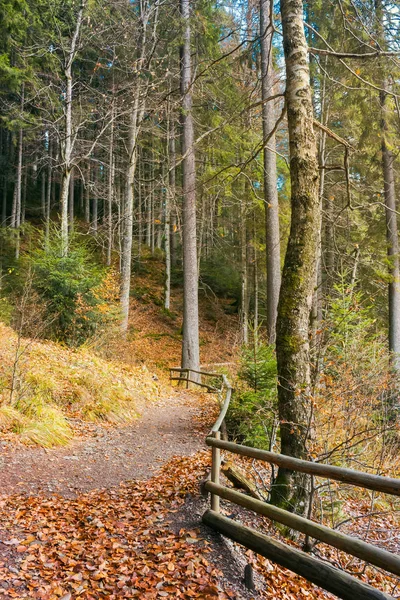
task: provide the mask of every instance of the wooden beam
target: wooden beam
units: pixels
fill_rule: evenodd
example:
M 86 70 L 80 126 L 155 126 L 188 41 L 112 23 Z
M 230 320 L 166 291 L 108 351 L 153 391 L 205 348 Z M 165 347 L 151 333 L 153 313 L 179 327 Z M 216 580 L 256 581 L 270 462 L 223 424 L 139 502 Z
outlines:
M 200 387 L 207 388 L 208 391 L 217 392 L 219 391 L 218 388 L 213 387 L 213 386 L 201 383 L 198 382 L 189 378 L 177 377 L 170 377 L 170 381 L 177 381 L 193 383 L 199 386 Z
M 287 545 L 274 540 L 268 536 L 259 533 L 247 527 L 237 523 L 208 509 L 203 516 L 203 522 L 227 537 L 282 566 L 287 568 L 315 584 L 345 600 L 393 600 L 392 597 L 355 578 L 343 571 L 339 570 L 327 563 L 321 561 Z
M 400 496 L 400 479 L 386 477 L 365 473 L 360 471 L 297 459 L 292 457 L 249 447 L 221 440 L 218 441 L 211 437 L 207 437 L 206 440 L 207 445 L 219 448 L 240 455 L 265 461 L 291 470 L 331 479 L 347 483 L 352 485 L 393 495 Z
M 181 368 L 175 367 L 177 368 L 169 368 L 170 372 L 177 372 L 186 373 L 189 371 L 198 374 L 215 378 L 223 379 L 223 375 L 218 373 L 208 372 L 185 368 Z
M 232 393 L 232 389 L 228 383 L 225 399 L 219 415 L 216 421 L 211 430 L 212 434 L 220 430 L 222 424 L 224 420 L 229 407 Z M 225 385 L 226 385 L 225 379 L 224 381 Z
M 391 553 L 353 537 L 344 534 L 302 517 L 250 497 L 236 491 L 208 481 L 204 487 L 208 491 L 238 505 L 242 506 L 255 512 L 339 549 L 396 575 L 400 575 L 400 556 Z

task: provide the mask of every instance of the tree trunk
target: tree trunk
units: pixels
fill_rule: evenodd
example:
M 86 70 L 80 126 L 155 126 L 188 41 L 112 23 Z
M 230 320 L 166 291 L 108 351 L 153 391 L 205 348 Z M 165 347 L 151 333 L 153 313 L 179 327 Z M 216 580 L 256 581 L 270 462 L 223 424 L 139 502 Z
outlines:
M 109 154 L 108 177 L 107 209 L 107 253 L 106 262 L 107 266 L 111 266 L 112 247 L 113 243 L 112 228 L 112 207 L 113 201 L 114 179 L 114 96 L 113 98 L 111 117 L 109 145 Z
M 321 213 L 318 189 L 318 166 L 316 141 L 313 129 L 313 111 L 309 78 L 308 55 L 303 23 L 303 2 L 299 0 L 281 0 L 281 8 L 286 71 L 286 97 L 289 133 L 291 188 L 291 225 L 282 278 L 278 310 L 277 328 L 278 398 L 282 453 L 299 458 L 306 458 L 311 416 L 309 392 L 310 376 L 308 330 L 316 264 Z M 306 510 L 307 481 L 304 475 L 280 468 L 272 490 L 271 501 L 292 510 L 296 508 Z
M 138 160 L 138 181 L 137 185 L 138 201 L 138 261 L 140 265 L 141 259 L 142 250 L 143 232 L 142 204 L 142 154 Z
M 22 187 L 22 178 L 23 156 L 23 131 L 20 127 L 18 135 L 18 147 L 17 164 L 16 179 L 13 200 L 11 225 L 12 227 L 18 229 L 21 223 L 21 209 Z M 24 83 L 21 90 L 21 117 L 24 109 Z M 19 250 L 19 233 L 18 236 L 18 240 L 16 252 L 16 258 L 18 258 Z
M 49 139 L 49 147 L 48 151 L 49 155 L 48 169 L 47 182 L 46 210 L 45 219 L 45 247 L 47 250 L 49 246 L 50 228 L 51 200 L 52 180 L 52 144 Z
M 1 226 L 4 227 L 6 226 L 7 218 L 7 186 L 8 180 L 7 182 L 7 177 L 5 174 L 4 179 L 4 184 L 2 198 L 2 213 Z
M 164 305 L 166 309 L 170 309 L 171 275 L 171 239 L 174 234 L 171 228 L 171 208 L 175 194 L 175 142 L 174 137 L 175 133 L 174 122 L 174 115 L 169 114 L 168 123 L 167 155 L 168 157 L 167 163 L 168 169 L 168 179 L 165 206 L 165 267 L 166 271 L 165 276 L 165 298 Z
M 391 359 L 392 365 L 396 372 L 400 375 L 400 268 L 399 253 L 398 230 L 396 207 L 395 181 L 394 172 L 394 155 L 390 148 L 388 141 L 388 126 L 387 115 L 389 109 L 387 105 L 387 94 L 382 91 L 380 96 L 382 120 L 381 118 L 382 152 L 382 167 L 384 182 L 384 189 L 387 245 L 387 250 L 389 265 L 389 274 L 390 278 L 388 288 L 389 320 L 389 349 L 391 353 Z M 388 85 L 386 80 L 382 86 L 386 90 Z
M 271 132 L 275 125 L 274 103 L 264 101 L 272 95 L 274 86 L 274 73 L 272 59 L 272 41 L 273 33 L 271 7 L 271 0 L 260 0 L 260 25 L 262 92 L 262 116 L 264 147 L 263 155 L 264 179 L 264 193 L 266 228 L 267 289 L 267 334 L 269 343 L 274 343 L 276 338 L 276 324 L 280 285 L 281 283 L 279 210 L 277 184 L 277 176 L 275 146 L 275 135 L 269 138 Z
M 8 174 L 8 169 L 3 169 L 3 180 L 2 201 L 1 224 L 2 227 L 5 227 L 7 223 L 7 208 Z M 6 160 L 10 161 L 10 149 L 9 144 L 11 140 L 11 134 L 7 131 L 5 135 L 4 149 L 4 153 Z
M 248 330 L 249 315 L 248 314 L 248 279 L 247 232 L 247 212 L 246 208 L 247 180 L 244 186 L 244 196 L 240 203 L 240 221 L 239 226 L 241 234 L 241 238 L 240 242 L 241 248 L 241 314 L 242 336 L 243 344 L 247 345 L 249 341 Z
M 132 246 L 133 224 L 133 204 L 134 182 L 137 160 L 137 142 L 144 111 L 144 104 L 140 105 L 140 95 L 141 91 L 139 81 L 136 88 L 131 117 L 129 130 L 128 151 L 128 168 L 126 174 L 125 202 L 123 207 L 122 238 L 121 273 L 121 298 L 122 320 L 121 327 L 123 332 L 127 332 L 129 317 L 129 305 L 131 278 Z
M 68 197 L 69 205 L 69 234 L 71 235 L 73 234 L 74 226 L 74 211 L 75 191 L 75 187 L 74 174 L 72 170 L 70 178 L 69 191 L 69 199 Z
M 21 212 L 21 222 L 22 226 L 25 223 L 26 211 L 27 186 L 28 176 L 28 171 L 29 170 L 25 169 L 23 181 L 22 193 Z
M 190 17 L 190 0 L 181 0 L 181 13 L 184 24 L 184 30 L 183 35 L 184 41 L 181 52 L 182 136 L 182 153 L 184 157 L 182 164 L 183 194 L 183 267 L 184 289 L 182 356 L 182 368 L 191 368 L 199 371 L 200 360 L 199 354 L 198 307 L 197 239 L 196 234 L 196 180 L 194 142 L 194 129 L 192 111 L 191 70 L 191 40 Z
M 46 180 L 45 169 L 42 169 L 41 178 L 41 212 L 43 219 L 45 219 L 46 211 Z
M 93 180 L 93 186 L 92 209 L 92 215 L 91 228 L 93 235 L 97 236 L 98 228 L 98 196 L 97 198 L 98 190 L 98 171 L 97 164 L 94 165 Z
M 63 162 L 60 197 L 61 211 L 61 239 L 62 255 L 68 254 L 68 200 L 72 166 L 73 140 L 72 107 L 72 91 L 73 87 L 72 76 L 72 66 L 76 56 L 79 37 L 83 19 L 83 15 L 86 5 L 86 0 L 81 0 L 74 31 L 71 40 L 71 44 L 69 49 L 65 56 L 64 72 L 65 82 L 64 128 L 64 136 L 61 145 L 61 151 Z
M 169 184 L 171 192 L 170 213 L 170 242 L 171 264 L 172 268 L 176 266 L 177 259 L 176 254 L 176 230 L 177 226 L 176 221 L 176 156 L 175 129 L 175 123 L 173 119 L 171 123 L 169 155 L 170 159 Z
M 88 162 L 86 173 L 85 190 L 84 205 L 85 221 L 89 226 L 90 222 L 90 163 Z

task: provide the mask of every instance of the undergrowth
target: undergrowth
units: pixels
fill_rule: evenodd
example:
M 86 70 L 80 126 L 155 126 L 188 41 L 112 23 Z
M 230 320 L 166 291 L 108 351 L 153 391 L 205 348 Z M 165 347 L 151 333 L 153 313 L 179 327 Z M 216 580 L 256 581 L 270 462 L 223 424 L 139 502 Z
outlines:
M 0 323 L 0 431 L 4 434 L 17 434 L 21 441 L 48 447 L 67 444 L 74 435 L 73 419 L 123 424 L 132 422 L 137 416 L 138 399 L 152 399 L 158 396 L 159 391 L 149 372 L 138 367 L 126 367 L 101 359 L 85 347 L 76 350 L 72 350 L 51 342 L 41 342 L 26 338 L 21 338 L 8 327 Z
M 257 346 L 243 348 L 241 356 L 241 364 L 233 396 L 227 416 L 227 424 L 230 436 L 247 445 L 264 449 L 268 449 L 273 445 L 276 427 L 277 376 L 275 355 L 272 347 L 260 342 Z

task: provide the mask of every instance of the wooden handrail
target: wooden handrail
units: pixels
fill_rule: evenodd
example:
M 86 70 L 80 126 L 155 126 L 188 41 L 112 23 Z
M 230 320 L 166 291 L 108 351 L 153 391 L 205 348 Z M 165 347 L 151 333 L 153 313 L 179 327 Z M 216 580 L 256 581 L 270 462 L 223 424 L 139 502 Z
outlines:
M 307 554 L 224 517 L 220 513 L 220 497 L 310 536 L 395 575 L 400 576 L 400 556 L 367 543 L 361 540 L 334 530 L 305 518 L 220 485 L 221 450 L 226 450 L 235 454 L 265 461 L 288 469 L 335 480 L 363 488 L 400 496 L 400 480 L 366 473 L 350 469 L 303 460 L 234 443 L 221 439 L 221 429 L 228 411 L 232 395 L 232 386 L 223 374 L 221 392 L 226 388 L 226 393 L 218 416 L 205 443 L 212 448 L 212 458 L 211 481 L 205 482 L 204 489 L 211 493 L 211 510 L 206 511 L 203 516 L 204 523 L 230 538 L 281 565 L 288 568 L 312 582 L 346 600 L 393 600 L 392 597 L 344 572 Z
M 222 380 L 223 375 L 218 373 L 202 371 L 197 370 L 189 368 L 184 368 L 172 367 L 168 370 L 175 372 L 180 372 L 185 373 L 190 372 L 198 374 L 215 378 L 221 378 Z
M 222 440 L 216 440 L 212 437 L 207 437 L 206 441 L 207 445 L 221 449 L 227 450 L 235 454 L 257 459 L 271 463 L 290 470 L 327 478 L 343 482 L 360 487 L 394 495 L 400 497 L 400 479 L 392 478 L 370 474 L 355 470 L 302 460 L 288 456 L 245 446 Z
M 230 384 L 225 375 L 223 375 L 223 384 L 226 388 L 226 396 L 219 415 L 216 421 L 211 430 L 211 434 L 216 432 L 219 431 L 226 416 L 227 411 L 228 411 L 231 399 L 232 393 L 232 388 Z
M 232 386 L 225 375 L 188 369 L 170 368 L 171 379 L 192 382 L 222 394 L 225 388 L 225 396 L 221 401 L 221 410 L 205 443 L 212 448 L 212 458 L 211 481 L 205 482 L 204 489 L 211 493 L 211 510 L 206 511 L 203 516 L 203 522 L 243 545 L 289 569 L 345 600 L 393 600 L 390 596 L 336 568 L 287 545 L 224 517 L 219 513 L 221 497 L 314 538 L 400 577 L 400 556 L 367 543 L 361 540 L 334 530 L 305 518 L 220 485 L 221 450 L 226 450 L 235 454 L 264 461 L 290 470 L 327 478 L 363 488 L 400 496 L 400 480 L 371 474 L 355 470 L 298 459 L 289 456 L 241 445 L 221 439 L 221 428 L 225 420 L 232 396 Z M 190 379 L 190 373 L 219 378 L 223 381 L 220 390 Z M 171 377 L 174 372 L 185 373 L 187 377 Z
M 400 556 L 391 553 L 361 540 L 334 530 L 305 518 L 251 497 L 226 487 L 207 481 L 204 489 L 227 500 L 264 516 L 330 545 L 392 573 L 400 576 Z
M 203 516 L 203 522 L 232 540 L 280 565 L 293 571 L 315 584 L 345 600 L 394 600 L 393 597 L 357 579 L 345 572 L 336 568 L 331 565 L 283 543 L 223 516 L 212 510 L 207 510 Z

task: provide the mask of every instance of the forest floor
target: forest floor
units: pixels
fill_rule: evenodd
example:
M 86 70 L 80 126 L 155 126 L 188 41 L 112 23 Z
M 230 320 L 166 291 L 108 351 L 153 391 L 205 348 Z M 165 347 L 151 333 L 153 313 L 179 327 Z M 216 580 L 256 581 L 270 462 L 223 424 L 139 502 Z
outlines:
M 204 439 L 218 410 L 215 398 L 206 394 L 171 389 L 171 393 L 160 400 L 142 405 L 142 417 L 132 424 L 121 427 L 82 424 L 82 435 L 67 447 L 48 450 L 23 446 L 13 441 L 4 442 L 2 450 L 2 483 L 0 497 L 0 599 L 83 600 L 126 598 L 152 599 L 165 598 L 189 598 L 249 600 L 255 598 L 299 599 L 328 597 L 300 578 L 263 560 L 256 578 L 257 591 L 248 592 L 242 583 L 245 564 L 254 558 L 252 553 L 240 551 L 231 543 L 201 524 L 201 515 L 207 507 L 207 500 L 200 496 L 200 484 L 210 469 L 210 452 L 205 449 Z
M 202 396 L 171 389 L 172 394 L 141 406 L 136 403 L 135 407 L 142 416 L 131 424 L 118 427 L 78 421 L 74 422 L 75 428 L 81 435 L 67 447 L 49 449 L 4 443 L 0 457 L 1 475 L 1 494 L 26 493 L 56 493 L 66 497 L 75 497 L 80 493 L 95 489 L 116 486 L 125 481 L 149 479 L 159 468 L 164 463 L 174 456 L 188 456 L 204 447 L 204 428 L 200 419 L 202 400 Z
M 179 364 L 182 290 L 173 289 L 171 311 L 162 310 L 162 270 L 158 261 L 148 261 L 145 272 L 135 278 L 135 293 L 132 299 L 130 333 L 125 341 L 118 335 L 105 338 L 92 348 L 75 351 L 44 341 L 24 340 L 24 353 L 19 365 L 23 393 L 37 388 L 48 393 L 67 421 L 72 433 L 63 447 L 46 448 L 32 445 L 32 438 L 5 427 L 0 437 L 0 599 L 67 600 L 194 598 L 225 600 L 275 599 L 280 600 L 326 599 L 333 597 L 294 574 L 249 551 L 244 550 L 202 525 L 201 518 L 210 501 L 200 495 L 200 485 L 210 471 L 210 451 L 205 446 L 205 438 L 218 412 L 217 400 L 212 395 L 170 387 L 166 380 L 168 367 Z M 211 364 L 222 363 L 227 373 L 235 373 L 240 350 L 237 315 L 231 314 L 230 301 L 204 295 L 200 297 L 201 315 L 201 354 Z M 94 414 L 100 404 L 113 413 L 105 400 L 117 390 L 122 409 L 127 401 L 132 408 L 123 426 L 117 422 L 85 419 L 88 408 Z M 277 537 L 281 534 L 263 519 L 222 501 L 221 510 L 225 515 Z M 16 336 L 7 328 L 0 326 L 0 375 L 6 376 L 15 359 Z M 249 563 L 254 567 L 256 590 L 250 593 L 243 585 L 244 566 Z M 389 524 L 385 516 L 376 526 L 380 537 Z M 375 582 L 378 588 L 383 582 L 377 578 Z M 358 497 L 354 502 L 360 510 Z
M 109 598 L 250 598 L 233 567 L 230 551 L 220 540 L 211 545 L 199 530 L 204 501 L 199 499 L 199 485 L 209 466 L 209 452 L 204 450 L 204 438 L 217 409 L 216 400 L 203 394 L 172 390 L 168 397 L 142 407 L 142 417 L 132 425 L 115 428 L 84 424 L 84 435 L 67 448 L 47 450 L 6 443 L 1 456 L 2 482 L 0 500 L 0 598 L 76 599 Z M 218 559 L 218 569 L 213 565 L 212 556 Z

